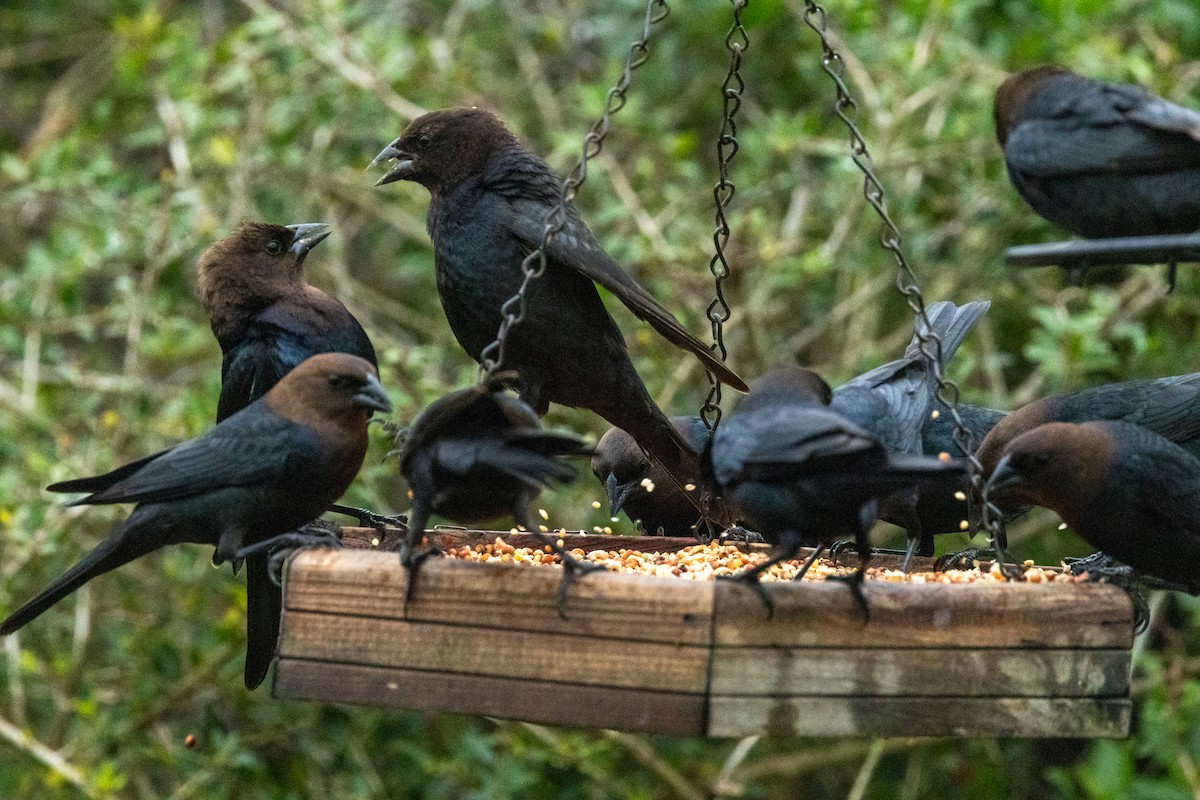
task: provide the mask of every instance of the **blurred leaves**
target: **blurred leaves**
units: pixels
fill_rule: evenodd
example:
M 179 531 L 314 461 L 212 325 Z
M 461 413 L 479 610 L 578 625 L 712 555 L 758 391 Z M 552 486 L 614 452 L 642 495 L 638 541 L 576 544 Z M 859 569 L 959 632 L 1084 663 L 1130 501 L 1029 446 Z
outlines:
M 419 111 L 464 103 L 492 107 L 559 170 L 568 169 L 641 20 L 641 4 L 574 0 L 386 0 L 98 0 L 49 0 L 0 8 L 0 403 L 0 608 L 13 608 L 105 535 L 124 509 L 59 509 L 41 487 L 66 477 L 97 473 L 206 430 L 215 414 L 220 355 L 195 296 L 193 266 L 199 251 L 246 219 L 330 222 L 337 232 L 306 263 L 311 281 L 341 297 L 371 331 L 401 423 L 442 392 L 474 379 L 474 364 L 454 343 L 437 302 L 422 188 L 405 184 L 374 190 L 363 167 Z M 241 688 L 245 590 L 200 551 L 178 548 L 105 576 L 6 642 L 0 675 L 0 797 L 175 797 L 650 798 L 691 796 L 845 797 L 868 751 L 867 743 L 764 741 L 717 781 L 734 743 L 535 729 L 516 724 L 279 702 Z M 870 147 L 928 299 L 991 297 L 994 306 L 953 367 L 968 399 L 1004 407 L 1097 382 L 1193 371 L 1200 338 L 1199 280 L 1185 268 L 1173 296 L 1156 270 L 1106 274 L 1081 291 L 1050 271 L 1010 272 L 1000 262 L 1004 246 L 1062 237 L 1026 209 L 1009 185 L 992 133 L 991 94 L 1007 70 L 1058 60 L 1095 77 L 1140 82 L 1176 101 L 1200 106 L 1200 10 L 1192 0 L 850 0 L 828 7 Z M 734 179 L 731 361 L 748 378 L 778 361 L 800 360 L 839 381 L 897 355 L 912 331 L 832 108 L 833 92 L 798 0 L 754 0 L 745 13 L 751 41 Z M 724 3 L 674 3 L 578 203 L 607 249 L 699 333 L 710 294 L 711 198 L 729 11 Z M 1200 697 L 1193 599 L 1162 602 L 1137 667 L 1137 733 L 1128 743 L 887 742 L 865 796 L 1005 798 L 1191 798 L 1200 788 Z M 700 372 L 618 308 L 614 312 L 654 396 L 678 414 L 698 407 L 707 387 Z M 400 511 L 406 497 L 379 431 L 349 502 Z M 1010 534 L 1022 552 L 1045 561 L 1083 549 L 1050 515 L 1032 515 Z M 556 524 L 587 528 L 610 523 L 589 505 L 600 489 L 587 477 L 544 501 Z M 599 435 L 604 425 L 584 412 L 556 408 L 550 421 Z

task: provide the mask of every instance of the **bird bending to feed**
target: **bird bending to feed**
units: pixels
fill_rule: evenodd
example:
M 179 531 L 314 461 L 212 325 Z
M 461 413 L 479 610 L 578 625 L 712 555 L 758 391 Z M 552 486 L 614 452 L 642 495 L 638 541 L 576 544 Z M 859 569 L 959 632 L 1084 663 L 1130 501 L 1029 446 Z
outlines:
M 197 273 L 201 299 L 210 319 L 211 328 L 223 352 L 221 394 L 218 402 L 217 423 L 261 397 L 292 369 L 314 354 L 336 351 L 362 357 L 378 370 L 374 347 L 361 325 L 339 300 L 306 282 L 302 268 L 308 253 L 330 234 L 330 226 L 318 222 L 284 226 L 251 221 L 206 249 L 199 259 Z M 362 509 L 334 505 L 330 510 L 357 517 L 364 525 L 396 521 Z
M 529 511 L 532 500 L 551 483 L 570 483 L 575 472 L 558 457 L 590 455 L 591 447 L 573 435 L 543 430 L 536 414 L 522 401 L 498 388 L 475 387 L 447 394 L 423 410 L 408 429 L 400 454 L 400 470 L 410 485 L 413 501 L 407 536 L 401 546 L 401 559 L 409 571 L 407 595 L 411 596 L 420 563 L 437 549 L 417 550 L 430 514 L 437 514 L 463 524 L 476 524 L 509 515 L 528 531 L 538 536 L 558 554 L 565 570 L 558 594 L 559 612 L 563 613 L 567 589 L 574 575 L 604 566 L 576 560 L 549 537 L 544 537 Z
M 1137 86 L 1108 84 L 1081 76 L 1061 66 L 1048 65 L 1011 75 L 998 89 L 994 103 L 996 132 L 1011 180 L 1021 195 L 1039 215 L 1068 230 L 1088 238 L 1188 233 L 1200 229 L 1200 113 L 1167 101 Z
M 654 402 L 632 364 L 622 334 L 602 302 L 594 284 L 600 284 L 671 343 L 690 352 L 721 382 L 745 392 L 746 384 L 605 253 L 573 206 L 566 204 L 562 228 L 545 247 L 546 270 L 527 287 L 525 320 L 509 330 L 502 367 L 518 371 L 519 395 L 540 417 L 552 402 L 591 410 L 631 435 L 680 487 L 692 483 L 702 488 L 688 495 L 699 510 L 727 525 L 733 514 L 707 491 L 698 456 Z M 456 340 L 476 361 L 497 336 L 503 304 L 516 292 L 523 278 L 521 263 L 541 245 L 548 215 L 559 203 L 563 184 L 542 159 L 522 145 L 492 113 L 476 108 L 457 108 L 428 113 L 415 120 L 371 162 L 395 161 L 378 185 L 409 179 L 429 189 L 428 229 L 434 245 L 437 284 L 441 302 Z
M 1146 428 L 1124 421 L 1098 421 L 1079 423 L 1052 422 L 1027 431 L 1008 442 L 985 487 L 989 500 L 1043 506 L 1055 511 L 1079 536 L 1106 554 L 1141 572 L 1193 594 L 1200 592 L 1200 574 L 1195 567 L 1200 560 L 1200 463 L 1190 452 Z
M 239 560 L 237 553 L 243 547 L 296 529 L 314 519 L 345 491 L 359 471 L 366 451 L 368 422 L 373 411 L 390 412 L 390 404 L 369 362 L 348 354 L 324 354 L 311 357 L 282 378 L 269 392 L 200 436 L 102 475 L 52 484 L 49 491 L 90 493 L 70 505 L 137 503 L 127 520 L 60 578 L 0 623 L 0 636 L 14 632 L 91 579 L 166 545 L 188 543 L 214 545 L 213 564 Z M 253 689 L 264 679 L 278 642 L 281 589 L 270 580 L 266 553 L 247 556 L 247 631 L 246 686 Z
M 736 576 L 756 589 L 770 613 L 773 607 L 768 594 L 759 583 L 759 576 L 774 564 L 794 556 L 806 540 L 819 544 L 796 578 L 802 577 L 827 543 L 852 534 L 863 566 L 848 579 L 857 601 L 867 611 L 861 585 L 870 555 L 868 533 L 875 521 L 877 500 L 916 483 L 932 480 L 956 484 L 965 472 L 961 461 L 891 453 L 874 435 L 827 407 L 832 394 L 827 383 L 816 373 L 799 367 L 773 369 L 753 383 L 750 393 L 715 431 L 710 452 L 714 477 L 733 503 L 745 513 L 749 526 L 777 547 L 768 560 Z
M 936 387 L 929 360 L 921 350 L 920 337 L 915 334 L 903 357 L 856 377 L 833 390 L 830 408 L 870 433 L 892 454 L 935 455 L 952 450 L 943 448 L 930 452 L 924 449 L 923 434 L 932 421 Z M 933 534 L 961 531 L 960 521 L 970 518 L 966 499 L 969 488 L 965 480 L 959 484 L 935 483 L 919 487 L 913 485 L 880 500 L 878 512 L 881 518 L 905 528 L 908 540 L 904 568 L 906 572 L 912 555 L 932 556 L 934 551 Z M 927 338 L 932 333 L 940 340 L 942 364 L 948 364 L 967 334 L 990 307 L 989 301 L 974 301 L 959 307 L 947 300 L 927 306 L 926 311 L 931 327 L 926 330 L 919 316 L 915 324 Z
M 643 530 L 652 535 L 685 536 L 695 534 L 695 526 L 700 517 L 686 489 L 677 486 L 659 465 L 650 460 L 632 436 L 620 428 L 612 428 L 603 435 L 597 444 L 591 463 L 592 471 L 604 487 L 609 501 L 610 516 L 615 516 L 622 511 Z M 701 454 L 708 445 L 710 431 L 699 416 L 677 416 L 670 419 L 672 424 L 693 450 Z

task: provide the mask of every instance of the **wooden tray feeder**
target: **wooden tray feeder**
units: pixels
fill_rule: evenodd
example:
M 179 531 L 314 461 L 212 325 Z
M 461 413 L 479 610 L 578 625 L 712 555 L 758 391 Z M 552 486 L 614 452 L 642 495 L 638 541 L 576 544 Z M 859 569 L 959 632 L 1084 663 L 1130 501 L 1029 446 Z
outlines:
M 845 585 L 835 582 L 770 583 L 777 611 L 770 620 L 754 593 L 736 583 L 604 572 L 590 573 L 572 586 L 563 620 L 554 602 L 559 569 L 435 558 L 423 565 L 411 603 L 405 604 L 406 575 L 396 553 L 353 546 L 367 531 L 356 531 L 347 548 L 306 550 L 296 555 L 287 571 L 275 697 L 495 716 L 545 724 L 718 737 L 758 734 L 812 736 L 1124 737 L 1129 733 L 1132 607 L 1124 591 L 1111 585 L 1058 582 L 931 584 L 866 582 L 871 617 L 866 623 Z M 671 550 L 695 544 L 694 539 L 566 536 L 568 547 Z M 429 541 L 448 546 L 492 541 L 497 534 L 429 531 Z M 503 536 L 516 547 L 532 544 L 532 536 Z
M 1200 233 L 1177 235 L 1157 235 L 1085 240 L 1074 240 L 1012 247 L 1005 250 L 1004 257 L 1007 265 L 1023 268 L 1054 266 L 1060 267 L 1072 283 L 1080 283 L 1086 270 L 1107 266 L 1168 264 L 1167 280 L 1172 290 L 1175 285 L 1176 264 L 1200 262 Z

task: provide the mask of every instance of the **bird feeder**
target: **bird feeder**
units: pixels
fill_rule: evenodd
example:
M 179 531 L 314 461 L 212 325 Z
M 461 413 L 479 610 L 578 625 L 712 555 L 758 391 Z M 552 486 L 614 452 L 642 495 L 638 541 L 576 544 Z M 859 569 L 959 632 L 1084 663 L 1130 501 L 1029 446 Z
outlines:
M 345 548 L 301 550 L 287 568 L 280 648 L 273 689 L 275 697 L 490 716 L 545 724 L 714 737 L 754 735 L 849 736 L 1123 737 L 1129 733 L 1133 607 L 1124 591 L 1108 584 L 998 582 L 924 585 L 868 580 L 865 589 L 871 612 L 866 621 L 845 585 L 831 581 L 776 582 L 768 585 L 777 610 L 768 618 L 756 594 L 735 583 L 603 572 L 590 573 L 572 585 L 563 618 L 554 600 L 560 569 L 433 558 L 422 567 L 411 599 L 406 603 L 407 572 L 371 529 L 350 530 Z M 433 530 L 428 541 L 444 547 L 493 541 L 497 533 Z M 694 540 L 659 537 L 620 537 L 620 546 L 654 552 L 696 544 Z M 614 537 L 564 535 L 568 548 L 613 548 Z M 536 544 L 532 536 L 505 536 L 514 547 Z
M 1023 268 L 1059 266 L 1072 282 L 1079 283 L 1088 269 L 1111 266 L 1168 264 L 1167 280 L 1171 288 L 1175 285 L 1176 264 L 1200 262 L 1200 233 L 1141 236 L 1067 241 L 1011 247 L 1004 252 L 1007 265 Z

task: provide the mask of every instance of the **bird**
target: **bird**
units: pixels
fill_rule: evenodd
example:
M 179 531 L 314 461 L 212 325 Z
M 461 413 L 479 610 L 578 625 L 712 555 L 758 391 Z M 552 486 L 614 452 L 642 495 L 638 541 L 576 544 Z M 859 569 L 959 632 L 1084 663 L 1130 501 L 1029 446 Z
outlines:
M 320 222 L 283 225 L 250 221 L 204 250 L 198 262 L 197 275 L 201 300 L 210 319 L 211 328 L 223 354 L 217 423 L 263 396 L 287 373 L 312 355 L 337 351 L 361 357 L 379 370 L 374 346 L 360 323 L 339 300 L 306 282 L 302 269 L 308 253 L 330 234 L 330 226 Z M 397 523 L 399 519 L 356 507 L 334 505 L 330 510 L 357 518 L 363 526 Z
M 69 505 L 137 503 L 129 518 L 57 580 L 0 623 L 0 636 L 13 633 L 93 578 L 167 545 L 188 543 L 213 545 L 215 566 L 230 560 L 237 566 L 242 547 L 297 529 L 315 518 L 346 490 L 360 469 L 367 447 L 367 424 L 373 412 L 390 412 L 391 406 L 370 362 L 348 354 L 321 354 L 305 360 L 263 396 L 198 437 L 98 476 L 64 481 L 48 486 L 49 492 L 89 494 Z M 247 653 L 244 677 L 247 688 L 256 688 L 265 677 L 278 641 L 281 590 L 270 579 L 265 553 L 247 556 Z
M 610 516 L 614 517 L 622 511 L 643 530 L 651 534 L 677 536 L 694 535 L 696 524 L 701 517 L 688 495 L 687 489 L 678 487 L 657 464 L 650 460 L 631 435 L 619 428 L 611 428 L 598 440 L 591 463 L 593 473 L 605 488 L 609 503 Z M 707 446 L 711 433 L 700 416 L 675 416 L 669 420 L 693 450 L 701 454 Z
M 1170 586 L 1193 594 L 1200 593 L 1200 574 L 1194 566 L 1200 561 L 1200 463 L 1193 453 L 1146 428 L 1129 422 L 1107 420 L 1077 423 L 1053 422 L 1037 426 L 1008 441 L 987 483 L 986 496 L 994 502 L 1044 506 L 1058 514 L 1069 527 L 1092 546 L 1141 573 L 1163 581 Z
M 437 549 L 416 550 L 431 514 L 437 514 L 459 523 L 473 525 L 511 514 L 520 526 L 543 539 L 559 556 L 565 570 L 558 597 L 561 614 L 569 582 L 575 574 L 604 566 L 577 561 L 555 542 L 542 535 L 530 512 L 530 504 L 544 488 L 554 483 L 571 483 L 576 473 L 559 457 L 591 455 L 592 447 L 572 434 L 544 430 L 535 412 L 527 404 L 500 388 L 498 376 L 491 386 L 481 385 L 453 392 L 427 406 L 406 430 L 399 455 L 400 470 L 412 490 L 412 503 L 407 536 L 402 542 L 401 559 L 409 571 L 407 595 L 411 597 L 420 563 Z
M 850 577 L 850 587 L 865 614 L 868 610 L 861 586 L 870 554 L 868 534 L 876 519 L 876 501 L 902 488 L 928 480 L 961 481 L 963 462 L 951 459 L 893 453 L 875 436 L 828 407 L 833 391 L 818 374 L 802 367 L 790 366 L 770 370 L 752 384 L 750 393 L 716 429 L 709 451 L 714 478 L 733 504 L 744 512 L 748 525 L 777 547 L 769 559 L 736 576 L 757 590 L 769 613 L 773 610 L 769 596 L 757 581 L 771 565 L 794 556 L 805 541 L 817 541 L 817 547 L 797 577 L 802 577 L 827 543 L 851 534 L 861 558 L 861 568 Z
M 928 357 L 921 350 L 921 336 L 935 335 L 941 343 L 942 365 L 948 364 L 967 334 L 990 307 L 990 301 L 976 301 L 957 306 L 948 300 L 928 305 L 926 309 L 930 327 L 919 316 L 914 323 L 918 330 L 902 357 L 850 380 L 833 390 L 830 408 L 870 433 L 892 453 L 914 455 L 950 452 L 950 447 L 930 452 L 924 448 L 924 430 L 934 421 L 932 413 L 938 403 L 935 395 L 936 387 Z M 960 522 L 969 517 L 966 499 L 967 484 L 955 485 L 934 483 L 920 489 L 913 485 L 880 500 L 879 517 L 905 528 L 908 542 L 904 566 L 905 571 L 913 555 L 931 556 L 934 551 L 933 534 L 961 530 Z
M 527 285 L 524 320 L 510 330 L 504 349 L 503 368 L 517 371 L 519 397 L 541 417 L 552 403 L 589 409 L 632 436 L 680 487 L 692 483 L 702 486 L 693 500 L 699 509 L 727 524 L 732 515 L 702 480 L 700 459 L 652 399 L 630 359 L 623 336 L 595 290 L 597 282 L 674 345 L 693 354 L 716 380 L 744 392 L 747 384 L 605 253 L 573 205 L 565 204 L 562 228 L 545 247 L 546 268 L 542 276 Z M 435 253 L 435 269 L 439 296 L 452 332 L 463 349 L 478 361 L 497 336 L 503 307 L 523 281 L 522 261 L 541 245 L 548 214 L 559 205 L 563 184 L 543 160 L 519 142 L 495 115 L 478 108 L 454 108 L 422 114 L 376 156 L 372 164 L 395 161 L 377 185 L 403 180 L 419 183 L 431 192 L 427 221 Z
M 201 299 L 223 354 L 221 390 L 217 415 L 217 423 L 264 395 L 282 377 L 313 354 L 339 352 L 360 356 L 378 370 L 375 350 L 363 327 L 339 300 L 304 281 L 303 266 L 307 254 L 330 234 L 330 226 L 319 222 L 284 226 L 250 221 L 206 249 L 199 259 L 197 272 Z
M 1038 214 L 1065 229 L 1088 238 L 1190 233 L 1200 228 L 1200 112 L 1171 103 L 1136 86 L 1111 84 L 1084 77 L 1060 65 L 1044 65 L 1009 76 L 999 87 L 994 100 L 995 129 L 1010 178 L 1020 194 Z

